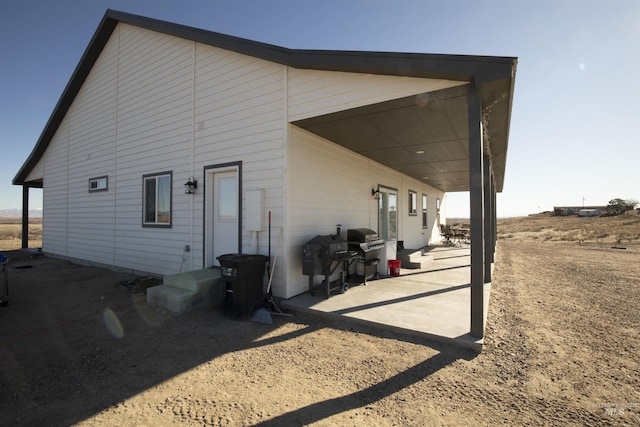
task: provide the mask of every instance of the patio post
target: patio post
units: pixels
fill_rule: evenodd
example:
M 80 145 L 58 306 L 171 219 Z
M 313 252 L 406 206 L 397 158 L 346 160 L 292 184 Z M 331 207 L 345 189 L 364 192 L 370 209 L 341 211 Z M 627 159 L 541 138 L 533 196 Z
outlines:
M 493 235 L 492 226 L 495 208 L 492 202 L 492 185 L 493 183 L 492 166 L 490 155 L 485 153 L 483 158 L 484 174 L 484 204 L 485 210 L 484 215 L 485 240 L 484 245 L 485 262 L 484 267 L 484 283 L 490 283 L 492 279 L 492 274 L 493 252 L 492 248 L 493 242 Z
M 29 186 L 23 183 L 22 188 L 22 240 L 21 247 L 24 249 L 28 248 L 29 228 Z
M 470 208 L 471 238 L 471 320 L 470 335 L 481 339 L 484 334 L 484 303 L 483 299 L 484 283 L 484 197 L 483 193 L 484 187 L 482 113 L 482 106 L 480 96 L 475 85 L 471 85 L 468 95 L 469 168 Z
M 493 201 L 493 256 L 492 258 L 495 262 L 496 249 L 498 246 L 498 215 L 497 211 L 496 206 L 498 206 L 496 200 L 497 194 L 495 182 L 492 182 L 491 191 L 491 197 Z

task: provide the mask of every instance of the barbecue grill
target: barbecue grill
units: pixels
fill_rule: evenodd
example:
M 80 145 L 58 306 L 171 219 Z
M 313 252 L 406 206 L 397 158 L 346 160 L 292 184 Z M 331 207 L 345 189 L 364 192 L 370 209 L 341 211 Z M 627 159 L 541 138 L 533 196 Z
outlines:
M 338 288 L 342 294 L 348 289 L 348 285 L 346 281 L 346 274 L 349 264 L 355 260 L 358 256 L 358 252 L 348 250 L 348 242 L 340 236 L 340 229 L 338 228 L 336 235 L 319 235 L 308 241 L 303 247 L 302 257 L 303 259 L 303 274 L 309 275 L 309 291 L 312 296 L 316 287 L 321 287 L 328 299 L 331 295 L 331 292 Z M 314 285 L 314 277 L 317 275 L 324 275 L 324 281 L 319 285 Z M 331 276 L 337 274 L 341 275 L 336 285 L 332 286 Z
M 367 279 L 377 276 L 377 267 L 379 263 L 379 253 L 380 249 L 384 248 L 385 244 L 384 240 L 379 238 L 376 232 L 367 228 L 358 228 L 354 229 L 348 229 L 347 234 L 348 244 L 349 250 L 357 251 L 359 259 L 356 265 L 356 275 L 364 277 L 365 283 Z

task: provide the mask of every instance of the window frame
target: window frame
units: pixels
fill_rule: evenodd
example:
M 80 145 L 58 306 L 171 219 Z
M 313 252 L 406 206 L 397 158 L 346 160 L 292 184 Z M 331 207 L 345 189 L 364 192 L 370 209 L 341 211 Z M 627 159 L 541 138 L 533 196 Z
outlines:
M 108 176 L 98 176 L 100 177 L 89 178 L 88 183 L 88 192 L 90 193 L 108 191 Z M 99 183 L 104 180 L 104 187 L 99 187 Z M 92 183 L 96 182 L 96 188 L 92 188 Z
M 423 229 L 427 229 L 428 227 L 428 216 L 427 212 L 428 208 L 428 195 L 423 193 L 422 196 L 422 225 Z
M 408 190 L 409 197 L 408 204 L 408 215 L 411 216 L 417 216 L 417 192 L 413 190 Z
M 397 241 L 398 240 L 399 204 L 399 190 L 396 188 L 381 185 L 378 185 L 378 190 L 380 194 L 380 198 L 378 200 L 378 235 L 381 239 Z
M 161 228 L 172 228 L 172 215 L 173 211 L 172 207 L 173 197 L 173 175 L 172 171 L 166 171 L 155 173 L 142 175 L 142 227 Z M 159 187 L 158 183 L 160 179 L 165 177 L 169 178 L 168 222 L 159 222 L 158 207 L 158 201 Z M 155 221 L 147 221 L 147 182 L 153 180 L 155 181 L 154 212 Z

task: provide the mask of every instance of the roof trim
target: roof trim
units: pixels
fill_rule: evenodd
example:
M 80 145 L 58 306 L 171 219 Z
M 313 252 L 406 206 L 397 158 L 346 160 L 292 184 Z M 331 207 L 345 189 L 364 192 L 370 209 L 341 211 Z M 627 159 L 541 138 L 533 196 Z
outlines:
M 13 180 L 13 185 L 23 185 L 28 175 L 41 158 L 95 63 L 116 27 L 120 22 L 252 56 L 295 68 L 440 79 L 470 82 L 478 84 L 506 79 L 513 80 L 517 58 L 508 57 L 382 52 L 358 51 L 310 50 L 291 49 L 182 25 L 112 10 L 107 10 L 64 90 L 33 150 Z

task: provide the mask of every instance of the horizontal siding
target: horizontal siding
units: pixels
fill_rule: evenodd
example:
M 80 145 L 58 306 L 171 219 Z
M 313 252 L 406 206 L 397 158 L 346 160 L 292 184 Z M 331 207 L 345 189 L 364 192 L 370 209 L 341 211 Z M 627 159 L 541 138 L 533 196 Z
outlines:
M 69 121 L 66 117 L 60 124 L 43 157 L 45 163 L 44 168 L 46 172 L 44 180 L 43 203 L 43 234 L 42 239 L 43 250 L 50 253 L 67 256 L 67 222 L 68 206 L 67 202 L 68 190 L 68 155 Z
M 404 77 L 362 74 L 312 70 L 290 69 L 288 76 L 288 117 L 291 122 L 319 115 L 325 114 L 421 93 L 433 91 L 460 85 L 466 83 L 453 81 Z
M 274 294 L 287 297 L 306 290 L 307 280 L 301 273 L 300 246 L 315 235 L 333 233 L 338 222 L 346 228 L 365 227 L 377 229 L 377 204 L 369 193 L 379 183 L 399 188 L 401 207 L 406 187 L 429 192 L 430 206 L 436 207 L 432 189 L 424 189 L 401 174 L 289 125 L 290 137 L 286 135 L 286 122 L 325 113 L 455 85 L 455 82 L 288 69 L 281 65 L 120 23 L 98 60 L 33 175 L 44 175 L 45 203 L 43 244 L 47 252 L 164 275 L 202 267 L 205 205 L 204 167 L 231 162 L 242 162 L 242 189 L 265 189 L 265 229 L 257 235 L 258 253 L 267 254 L 269 246 L 266 214 L 272 212 L 272 254 L 282 257 L 275 270 Z M 172 171 L 172 228 L 142 227 L 143 174 Z M 88 179 L 108 175 L 109 191 L 88 193 Z M 192 175 L 201 183 L 195 195 L 184 195 L 183 184 Z M 243 252 L 253 251 L 254 235 L 243 230 Z M 183 261 L 185 243 L 193 248 Z M 405 225 L 414 227 L 412 218 Z M 281 231 L 283 240 L 277 244 Z
M 398 220 L 399 240 L 404 240 L 407 248 L 420 248 L 429 242 L 435 225 L 435 198 L 442 197 L 443 193 L 427 185 L 294 126 L 290 126 L 289 163 L 289 201 L 291 211 L 289 253 L 286 259 L 290 264 L 286 298 L 308 290 L 308 277 L 302 274 L 302 246 L 316 235 L 335 234 L 337 224 L 341 224 L 344 238 L 348 229 L 364 227 L 378 231 L 378 203 L 371 195 L 371 189 L 383 185 L 398 189 Z M 416 191 L 418 195 L 418 216 L 408 216 L 408 189 Z M 429 200 L 428 211 L 429 228 L 424 232 L 422 228 L 421 203 L 421 194 L 427 194 Z M 318 276 L 315 281 L 319 282 L 322 278 Z
M 114 233 L 115 246 L 114 250 L 115 264 L 123 267 L 162 274 L 174 273 L 180 270 L 182 252 L 190 231 L 184 224 L 184 212 L 192 201 L 190 196 L 184 195 L 183 185 L 191 172 L 189 165 L 191 148 L 193 88 L 193 42 L 124 25 L 120 29 L 121 46 L 118 88 L 118 125 L 116 179 L 117 193 L 115 203 L 117 214 Z M 143 174 L 172 171 L 172 228 L 142 227 Z
M 113 264 L 114 226 L 114 200 L 115 196 L 114 179 L 114 149 L 116 117 L 117 79 L 118 74 L 117 65 L 118 44 L 111 39 L 97 61 L 69 110 L 68 115 L 70 121 L 69 144 L 68 211 L 67 218 L 67 256 L 104 264 Z M 108 190 L 90 193 L 88 189 L 89 179 L 101 176 L 108 176 Z
M 283 223 L 282 209 L 283 195 L 284 136 L 283 129 L 283 66 L 212 47 L 198 44 L 197 49 L 194 131 L 194 170 L 201 174 L 204 167 L 231 162 L 242 161 L 242 182 L 243 190 L 263 188 L 265 197 L 265 229 L 257 235 L 259 253 L 268 254 L 267 211 L 272 210 L 272 231 L 274 235 Z M 201 219 L 204 215 L 204 203 L 196 203 L 194 207 L 194 218 L 198 224 L 194 229 L 195 248 L 201 258 L 204 250 L 201 237 L 204 231 Z M 242 238 L 243 252 L 253 251 L 253 234 L 243 230 Z M 274 275 L 274 283 L 283 283 L 284 274 L 281 266 L 277 266 Z M 246 216 L 246 206 L 243 199 L 243 216 Z M 277 237 L 273 236 L 274 255 Z
M 375 206 L 370 195 L 369 160 L 296 127 L 292 125 L 290 133 L 289 156 L 289 199 L 291 215 L 289 222 L 290 229 L 289 254 L 287 258 L 289 270 L 287 297 L 302 293 L 308 289 L 308 277 L 302 275 L 302 246 L 316 235 L 335 234 L 337 224 L 341 224 L 345 233 L 348 228 L 364 227 L 373 228 L 369 222 L 370 212 Z
M 45 173 L 45 163 L 42 157 L 37 163 L 31 170 L 25 179 L 25 182 L 40 180 L 44 179 Z

